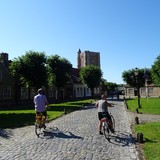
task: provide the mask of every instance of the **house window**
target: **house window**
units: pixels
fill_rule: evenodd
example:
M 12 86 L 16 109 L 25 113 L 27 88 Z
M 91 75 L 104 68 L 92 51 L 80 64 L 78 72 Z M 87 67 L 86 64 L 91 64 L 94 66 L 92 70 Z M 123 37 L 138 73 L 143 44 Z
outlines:
M 49 88 L 49 95 L 47 96 L 52 97 L 53 97 L 53 88 Z
M 21 88 L 21 99 L 28 99 L 28 89 L 26 88 Z
M 3 94 L 2 92 L 3 99 L 10 99 L 11 97 L 11 87 L 3 87 Z
M 30 99 L 33 99 L 35 95 L 36 95 L 35 90 L 34 88 L 31 88 L 30 93 Z
M 0 69 L 0 82 L 2 82 L 2 69 Z
M 2 87 L 0 85 L 0 99 L 2 99 Z
M 148 88 L 148 92 L 149 94 L 153 94 L 153 88 Z
M 134 90 L 132 89 L 128 89 L 128 93 L 130 94 L 134 94 Z
M 80 95 L 83 96 L 83 91 L 81 87 L 80 90 Z
M 87 96 L 89 93 L 89 88 L 87 88 Z
M 146 88 L 142 88 L 141 91 L 142 94 L 145 94 L 146 92 Z
M 79 96 L 79 88 L 77 88 L 77 93 Z

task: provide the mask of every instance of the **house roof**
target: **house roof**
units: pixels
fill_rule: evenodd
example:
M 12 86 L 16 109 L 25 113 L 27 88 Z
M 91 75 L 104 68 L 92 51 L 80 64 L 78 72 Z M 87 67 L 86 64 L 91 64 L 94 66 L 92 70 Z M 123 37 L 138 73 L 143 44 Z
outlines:
M 1 79 L 3 82 L 3 84 L 6 84 L 14 82 L 14 80 L 12 76 L 10 74 L 8 69 L 3 62 L 0 62 L 0 69 L 2 73 L 1 72 L 2 76 L 1 74 L 2 78 L 1 76 L 2 79 Z
M 80 81 L 80 77 L 79 72 L 80 74 L 80 69 L 74 68 L 73 67 L 71 72 L 72 74 L 72 79 L 73 83 L 82 83 Z

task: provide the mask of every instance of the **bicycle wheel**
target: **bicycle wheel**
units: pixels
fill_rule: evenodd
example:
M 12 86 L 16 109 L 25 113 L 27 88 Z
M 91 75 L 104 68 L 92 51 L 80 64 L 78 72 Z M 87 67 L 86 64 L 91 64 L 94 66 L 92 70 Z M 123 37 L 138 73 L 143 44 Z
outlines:
M 113 116 L 111 115 L 112 126 L 115 131 L 115 120 Z
M 35 133 L 39 138 L 39 134 L 40 135 L 42 131 L 41 132 L 42 124 L 42 119 L 43 121 L 42 117 L 43 117 L 42 113 L 38 113 L 37 115 L 36 113 L 36 117 L 35 128 Z
M 41 133 L 41 128 L 39 124 L 37 122 L 35 125 L 35 133 L 39 138 L 39 136 Z
M 107 122 L 103 122 L 102 124 L 103 128 L 103 131 L 105 138 L 109 140 L 109 130 Z

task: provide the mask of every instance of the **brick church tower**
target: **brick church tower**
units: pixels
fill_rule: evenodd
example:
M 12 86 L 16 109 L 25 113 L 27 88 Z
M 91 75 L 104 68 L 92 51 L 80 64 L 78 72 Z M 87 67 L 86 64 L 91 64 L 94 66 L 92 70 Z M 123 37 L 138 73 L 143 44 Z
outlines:
M 77 53 L 78 54 L 77 57 L 77 68 L 80 69 L 81 67 L 85 67 L 87 65 L 94 65 L 99 67 L 100 69 L 100 52 L 96 52 L 88 51 L 81 52 L 80 48 Z

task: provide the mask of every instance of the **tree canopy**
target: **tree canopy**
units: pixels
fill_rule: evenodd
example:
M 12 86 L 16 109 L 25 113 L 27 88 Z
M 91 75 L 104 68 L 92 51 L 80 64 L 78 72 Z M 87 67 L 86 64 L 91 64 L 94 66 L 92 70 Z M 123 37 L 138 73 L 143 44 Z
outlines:
M 152 80 L 151 75 L 151 70 L 147 68 L 143 68 L 145 69 L 138 69 L 138 76 L 137 78 L 134 72 L 135 72 L 135 69 L 131 69 L 127 71 L 124 71 L 122 74 L 123 81 L 130 85 L 130 86 L 135 87 L 136 87 L 138 82 L 139 86 L 143 87 L 145 85 L 145 81 L 147 77 L 149 83 L 151 83 Z
M 116 89 L 118 86 L 116 83 L 110 82 L 106 82 L 107 90 L 110 94 L 112 92 L 113 93 Z
M 151 68 L 151 71 L 152 79 L 155 85 L 160 86 L 160 54 L 156 59 L 154 63 Z
M 51 55 L 53 56 L 49 56 L 47 60 L 47 63 L 49 67 L 50 77 L 52 77 L 51 81 L 55 87 L 61 88 L 68 84 L 70 80 L 71 76 L 71 73 L 72 65 L 68 60 L 57 55 Z
M 100 68 L 96 66 L 91 65 L 87 65 L 87 66 L 81 68 L 80 71 L 80 78 L 83 84 L 87 84 L 85 85 L 89 86 L 87 87 L 91 89 L 91 93 L 93 97 L 94 95 L 94 88 L 99 86 L 101 81 L 102 76 L 102 72 Z
M 30 52 L 26 52 L 26 54 L 13 60 L 9 67 L 10 69 L 10 71 L 13 77 L 17 78 L 18 77 L 20 83 L 25 86 L 28 87 L 29 87 L 33 86 L 37 88 L 42 87 L 42 86 L 47 84 L 47 73 L 45 65 L 46 61 L 46 57 L 44 52 L 40 52 L 28 51 Z

